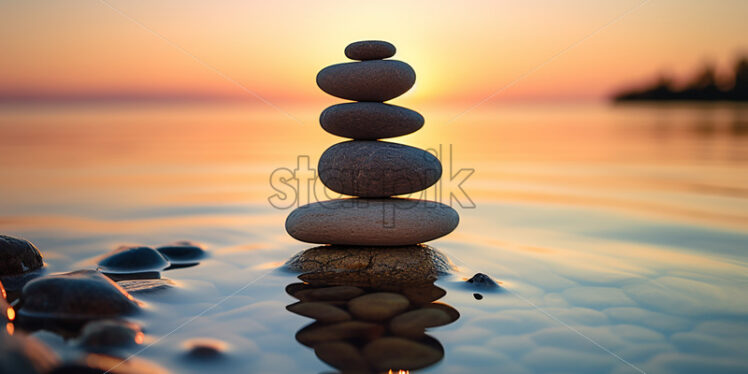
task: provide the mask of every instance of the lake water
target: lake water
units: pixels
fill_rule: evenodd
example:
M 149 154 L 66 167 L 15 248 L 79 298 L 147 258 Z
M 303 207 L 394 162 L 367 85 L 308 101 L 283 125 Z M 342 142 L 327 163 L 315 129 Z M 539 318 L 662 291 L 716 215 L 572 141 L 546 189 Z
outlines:
M 449 257 L 458 269 L 436 283 L 448 292 L 442 300 L 462 314 L 456 322 L 428 331 L 444 348 L 444 359 L 422 372 L 445 373 L 748 373 L 748 106 L 726 105 L 613 106 L 604 104 L 518 104 L 479 108 L 452 120 L 463 108 L 416 108 L 428 119 L 421 132 L 393 140 L 436 151 L 445 169 L 440 199 L 456 207 L 462 219 L 455 233 L 430 243 Z M 35 243 L 44 255 L 48 273 L 95 267 L 94 258 L 122 244 L 156 245 L 184 239 L 205 243 L 212 255 L 198 266 L 164 272 L 176 287 L 137 296 L 146 309 L 134 318 L 146 331 L 145 343 L 129 351 L 169 372 L 277 373 L 333 371 L 293 336 L 312 321 L 284 310 L 295 301 L 283 288 L 299 280 L 278 268 L 292 255 L 311 246 L 289 238 L 282 225 L 295 201 L 276 196 L 274 208 L 267 199 L 278 192 L 270 185 L 273 171 L 315 165 L 322 151 L 340 139 L 324 132 L 315 121 L 323 106 L 283 107 L 293 117 L 259 105 L 162 105 L 34 106 L 0 107 L 0 233 L 24 237 Z M 194 338 L 217 338 L 226 344 L 225 358 L 205 362 L 185 359 L 185 343 Z M 477 300 L 463 281 L 478 271 L 501 281 L 502 290 Z M 76 347 L 48 331 L 33 333 L 70 360 L 82 354 Z

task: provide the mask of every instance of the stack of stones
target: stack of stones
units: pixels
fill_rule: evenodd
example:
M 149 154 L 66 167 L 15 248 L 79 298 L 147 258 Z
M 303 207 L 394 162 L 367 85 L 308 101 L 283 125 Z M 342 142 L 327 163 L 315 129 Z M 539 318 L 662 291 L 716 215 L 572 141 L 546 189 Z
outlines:
M 391 196 L 413 194 L 427 189 L 438 181 L 442 173 L 441 163 L 435 156 L 424 150 L 379 139 L 401 136 L 415 132 L 423 126 L 424 118 L 414 110 L 383 103 L 404 94 L 415 84 L 415 72 L 407 63 L 389 59 L 396 53 L 393 44 L 381 41 L 360 41 L 348 45 L 345 50 L 345 56 L 358 61 L 327 66 L 317 74 L 317 84 L 326 93 L 343 99 L 355 101 L 333 105 L 323 111 L 319 119 L 323 129 L 334 135 L 354 139 L 333 145 L 321 155 L 318 166 L 318 174 L 322 183 L 332 191 L 359 198 L 343 198 L 307 204 L 296 209 L 287 218 L 286 231 L 298 240 L 312 243 L 357 246 L 409 246 L 432 240 L 448 234 L 456 228 L 460 217 L 451 207 L 437 202 L 408 198 L 396 198 Z

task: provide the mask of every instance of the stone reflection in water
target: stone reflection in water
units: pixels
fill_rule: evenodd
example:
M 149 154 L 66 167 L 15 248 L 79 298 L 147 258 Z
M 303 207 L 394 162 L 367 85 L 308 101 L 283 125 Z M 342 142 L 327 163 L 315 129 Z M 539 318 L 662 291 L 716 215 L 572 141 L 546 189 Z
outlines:
M 318 358 L 329 365 L 344 372 L 373 373 L 424 368 L 441 361 L 445 350 L 437 340 L 426 334 L 427 329 L 450 324 L 459 318 L 459 312 L 452 307 L 437 301 L 447 293 L 433 284 L 437 275 L 449 269 L 449 261 L 431 247 L 419 246 L 379 248 L 326 246 L 313 248 L 293 257 L 287 265 L 291 269 L 307 271 L 298 277 L 304 281 L 286 286 L 287 293 L 300 301 L 287 306 L 287 311 L 316 320 L 297 332 L 295 340 L 313 349 Z

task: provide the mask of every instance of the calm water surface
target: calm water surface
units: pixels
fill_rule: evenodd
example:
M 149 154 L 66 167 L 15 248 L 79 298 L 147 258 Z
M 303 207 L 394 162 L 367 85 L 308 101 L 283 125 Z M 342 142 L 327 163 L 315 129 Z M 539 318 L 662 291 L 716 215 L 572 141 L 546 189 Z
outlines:
M 417 108 L 428 120 L 421 132 L 395 140 L 438 152 L 445 166 L 445 177 L 470 169 L 475 171 L 462 186 L 467 195 L 455 194 L 462 223 L 454 233 L 430 244 L 446 253 L 459 269 L 436 283 L 448 292 L 442 300 L 460 311 L 460 320 L 429 332 L 444 347 L 445 359 L 422 372 L 447 373 L 488 372 L 519 373 L 748 373 L 748 107 L 720 105 L 682 106 L 532 105 L 484 107 L 448 122 L 464 108 Z M 286 108 L 300 123 L 266 107 L 234 105 L 46 106 L 0 107 L 0 232 L 30 239 L 43 252 L 49 273 L 96 267 L 93 259 L 123 243 L 157 245 L 186 238 L 206 244 L 212 255 L 198 266 L 163 273 L 178 285 L 170 290 L 138 295 L 146 310 L 134 318 L 144 326 L 148 348 L 138 354 L 170 372 L 326 372 L 333 370 L 293 338 L 311 320 L 286 312 L 285 306 L 295 301 L 283 291 L 296 277 L 277 268 L 291 255 L 312 246 L 297 242 L 284 233 L 283 222 L 290 210 L 272 208 L 267 198 L 276 193 L 269 184 L 270 174 L 277 168 L 295 169 L 307 154 L 313 169 L 322 151 L 340 140 L 321 131 L 315 120 L 322 106 Z M 218 361 L 196 362 L 184 358 L 186 341 L 195 338 L 215 338 L 227 343 L 227 356 Z M 484 272 L 501 281 L 504 291 L 476 300 L 462 281 L 476 272 Z M 68 358 L 81 353 L 51 332 L 34 333 Z M 457 192 L 455 183 L 444 183 L 442 201 L 449 202 L 448 191 Z

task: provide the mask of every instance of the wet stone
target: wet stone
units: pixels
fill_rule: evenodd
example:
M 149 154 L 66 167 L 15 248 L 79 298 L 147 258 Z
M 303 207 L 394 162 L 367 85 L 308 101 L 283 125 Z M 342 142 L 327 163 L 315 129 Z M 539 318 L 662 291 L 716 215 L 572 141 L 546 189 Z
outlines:
M 424 334 L 426 328 L 441 326 L 446 325 L 454 321 L 445 311 L 434 308 L 423 308 L 406 312 L 396 316 L 391 320 L 389 326 L 391 331 L 394 335 L 406 337 L 418 337 Z
M 132 247 L 126 246 L 122 246 L 109 254 L 99 262 L 98 270 L 116 280 L 125 279 L 137 279 L 158 278 L 160 271 L 168 267 L 169 263 L 167 259 L 153 248 L 141 246 Z
M 191 359 L 210 360 L 218 359 L 224 356 L 227 346 L 225 342 L 215 339 L 201 338 L 197 338 L 186 341 L 183 345 L 187 348 L 186 356 Z
M 160 253 L 169 261 L 171 265 L 168 269 L 192 266 L 198 264 L 200 260 L 206 257 L 206 253 L 203 247 L 196 243 L 188 241 L 179 241 L 164 246 L 158 247 L 157 250 Z
M 371 198 L 382 198 L 397 195 L 411 194 L 428 188 L 438 181 L 442 173 L 441 163 L 433 154 L 418 148 L 391 142 L 367 140 L 354 140 L 335 144 L 324 151 L 319 160 L 318 169 L 320 181 L 331 190 L 346 195 Z
M 378 324 L 360 321 L 346 321 L 333 324 L 324 324 L 314 323 L 304 328 L 297 332 L 296 337 L 297 341 L 307 346 L 312 347 L 320 343 L 350 339 L 356 339 L 373 340 L 383 335 L 384 327 Z
M 368 294 L 352 299 L 348 302 L 348 308 L 351 314 L 363 320 L 376 321 L 380 321 L 388 319 L 402 312 L 408 308 L 410 304 L 407 298 L 397 293 L 383 292 L 377 292 Z
M 385 371 L 394 368 L 405 370 L 413 370 L 425 367 L 433 364 L 439 361 L 443 356 L 443 352 L 431 346 L 417 342 L 397 337 L 385 337 L 367 344 L 363 349 L 363 354 L 367 361 L 378 370 Z
M 451 263 L 442 253 L 431 247 L 424 245 L 389 247 L 333 246 L 314 247 L 301 252 L 293 257 L 285 265 L 290 270 L 305 273 L 300 276 L 303 281 L 321 285 L 353 285 L 361 287 L 391 287 L 398 288 L 402 286 L 428 287 L 421 284 L 436 280 L 438 276 L 449 273 L 452 269 Z M 437 295 L 429 294 L 411 296 L 430 299 Z M 439 294 L 439 290 L 428 290 Z
M 313 347 L 316 355 L 321 360 L 333 367 L 342 370 L 364 370 L 370 368 L 360 351 L 353 345 L 349 343 L 340 341 L 334 341 L 332 342 L 326 342 L 318 344 Z
M 477 300 L 481 300 L 483 299 L 483 295 L 479 293 L 473 293 L 473 297 Z
M 501 288 L 492 278 L 485 274 L 481 273 L 476 273 L 475 275 L 466 281 L 470 285 L 475 288 L 480 289 L 496 289 Z
M 344 52 L 347 57 L 353 60 L 370 60 L 383 59 L 391 57 L 397 52 L 395 46 L 388 42 L 376 40 L 366 40 L 364 41 L 359 41 L 351 43 L 345 48 Z
M 325 92 L 333 96 L 354 101 L 381 102 L 393 99 L 407 92 L 415 83 L 416 75 L 411 66 L 401 61 L 393 60 L 371 60 L 366 61 L 336 64 L 326 67 L 319 72 L 316 78 L 317 85 Z
M 409 109 L 393 105 L 370 102 L 340 103 L 327 108 L 320 114 L 320 124 L 325 131 L 338 136 L 362 140 L 371 140 L 401 136 L 412 133 L 420 129 L 424 123 L 424 118 L 419 113 Z
M 286 221 L 286 231 L 295 239 L 306 242 L 324 244 L 368 246 L 400 246 L 413 245 L 436 239 L 452 232 L 458 225 L 459 217 L 456 211 L 450 207 L 440 203 L 422 200 L 395 198 L 387 199 L 339 199 L 312 203 L 299 207 L 289 214 Z
M 59 357 L 48 347 L 36 338 L 19 334 L 12 335 L 8 334 L 4 331 L 0 333 L 0 373 L 25 373 L 23 374 L 47 373 L 59 364 Z
M 41 277 L 30 282 L 23 288 L 22 297 L 22 305 L 17 316 L 27 318 L 62 319 L 84 320 L 105 318 L 129 314 L 139 311 L 139 306 L 127 292 L 108 278 L 98 272 L 90 270 L 82 270 L 69 273 Z
M 139 326 L 133 323 L 125 321 L 108 319 L 94 321 L 87 323 L 82 330 L 77 342 L 82 346 L 90 348 L 122 348 L 142 344 L 144 336 Z
M 42 256 L 38 249 L 30 242 L 26 240 L 5 235 L 0 235 L 0 276 L 17 275 L 41 268 L 43 264 Z
M 342 285 L 338 286 L 319 288 L 315 288 L 297 291 L 292 295 L 302 301 L 346 301 L 363 294 L 365 292 L 360 288 L 352 286 L 346 286 Z
M 316 321 L 324 323 L 331 323 L 347 321 L 352 319 L 350 314 L 344 310 L 336 306 L 322 302 L 303 302 L 303 301 L 288 306 L 285 308 L 293 313 L 315 319 Z
M 449 305 L 439 302 L 433 302 L 428 304 L 423 305 L 422 308 L 432 308 L 440 310 L 450 316 L 450 321 L 455 321 L 460 318 L 460 314 L 456 309 Z
M 427 284 L 423 285 L 418 285 L 408 286 L 400 290 L 400 293 L 407 297 L 411 304 L 420 305 L 430 303 L 439 299 L 446 295 L 446 291 L 443 289 L 432 284 Z

